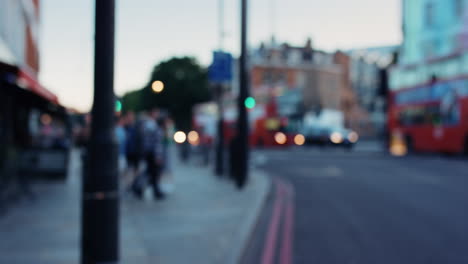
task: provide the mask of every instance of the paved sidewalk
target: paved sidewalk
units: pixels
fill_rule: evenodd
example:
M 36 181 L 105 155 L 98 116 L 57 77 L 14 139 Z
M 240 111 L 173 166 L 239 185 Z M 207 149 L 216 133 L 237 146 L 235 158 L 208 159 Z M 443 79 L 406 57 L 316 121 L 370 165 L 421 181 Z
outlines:
M 121 213 L 121 263 L 238 263 L 270 187 L 270 183 L 267 177 L 258 172 L 252 174 L 251 183 L 240 193 L 231 182 L 213 177 L 211 170 L 193 165 L 183 166 L 173 159 L 175 191 L 164 201 L 143 200 L 139 201 L 128 195 L 122 198 Z M 80 166 L 77 162 L 73 162 L 70 168 L 70 176 L 65 184 L 55 183 L 37 184 L 32 187 L 39 197 L 36 201 L 20 203 L 0 220 L 0 263 L 66 264 L 79 262 Z

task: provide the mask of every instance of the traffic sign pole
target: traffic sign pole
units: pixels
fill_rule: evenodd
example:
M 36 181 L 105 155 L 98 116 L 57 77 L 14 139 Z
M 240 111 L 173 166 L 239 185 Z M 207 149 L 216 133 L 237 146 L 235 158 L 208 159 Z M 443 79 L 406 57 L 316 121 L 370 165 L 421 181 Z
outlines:
M 223 105 L 224 85 L 229 82 L 232 78 L 232 58 L 231 54 L 225 52 L 219 51 L 213 52 L 213 62 L 209 69 L 209 78 L 213 85 L 215 92 L 218 108 L 217 133 L 217 137 L 215 149 L 215 174 L 219 176 L 223 175 L 224 171 L 224 148 L 225 144 L 224 133 L 224 107 Z
M 215 174 L 218 176 L 222 176 L 224 172 L 224 136 L 224 120 L 223 115 L 224 117 L 223 111 L 224 113 L 223 100 L 223 88 L 222 84 L 217 84 L 215 89 L 216 89 L 218 104 L 218 114 L 217 133 L 218 133 L 216 145 L 216 155 Z

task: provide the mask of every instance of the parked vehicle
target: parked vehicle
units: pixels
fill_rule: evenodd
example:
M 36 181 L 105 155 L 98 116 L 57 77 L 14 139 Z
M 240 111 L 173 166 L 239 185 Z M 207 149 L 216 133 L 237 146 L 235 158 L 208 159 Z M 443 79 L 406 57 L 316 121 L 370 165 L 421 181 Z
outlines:
M 313 126 L 308 126 L 302 129 L 301 133 L 305 139 L 305 145 L 332 146 L 339 146 L 348 148 L 352 148 L 356 142 L 360 139 L 357 133 L 351 130 L 343 128 L 335 127 L 330 127 L 315 125 Z

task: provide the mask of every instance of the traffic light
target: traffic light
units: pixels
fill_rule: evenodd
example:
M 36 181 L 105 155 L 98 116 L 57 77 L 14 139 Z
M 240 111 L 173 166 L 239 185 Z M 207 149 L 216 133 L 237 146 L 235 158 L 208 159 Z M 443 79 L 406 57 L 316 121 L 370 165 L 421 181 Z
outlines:
M 244 102 L 245 107 L 249 109 L 253 109 L 255 107 L 256 103 L 255 99 L 252 97 L 247 97 Z
M 116 100 L 115 111 L 117 112 L 121 112 L 122 108 L 122 104 L 120 100 Z

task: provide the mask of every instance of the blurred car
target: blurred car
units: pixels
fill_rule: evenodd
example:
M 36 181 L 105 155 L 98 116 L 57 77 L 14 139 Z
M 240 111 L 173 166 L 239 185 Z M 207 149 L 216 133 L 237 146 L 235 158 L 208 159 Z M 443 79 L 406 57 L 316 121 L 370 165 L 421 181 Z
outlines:
M 359 139 L 359 137 L 357 133 L 351 130 L 343 128 L 336 128 L 321 126 L 308 126 L 302 130 L 302 134 L 305 139 L 305 145 L 333 146 L 340 146 L 348 148 L 352 148 Z
M 325 127 L 319 126 L 308 126 L 304 128 L 303 128 L 301 132 L 305 139 L 305 145 L 319 145 L 323 146 L 329 143 L 329 129 Z

